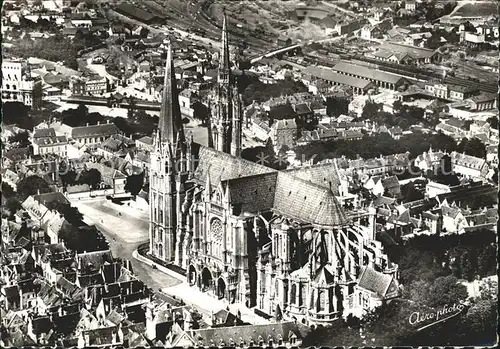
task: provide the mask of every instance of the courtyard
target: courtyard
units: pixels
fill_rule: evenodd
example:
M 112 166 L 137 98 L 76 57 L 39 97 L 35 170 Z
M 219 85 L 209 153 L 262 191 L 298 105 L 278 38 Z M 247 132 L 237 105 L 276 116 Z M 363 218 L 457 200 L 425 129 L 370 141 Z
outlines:
M 136 276 L 155 291 L 164 288 L 180 284 L 182 281 L 175 278 L 136 260 L 132 255 L 139 245 L 148 242 L 149 238 L 149 220 L 148 213 L 144 212 L 125 206 L 114 204 L 104 198 L 87 200 L 76 200 L 72 201 L 72 205 L 78 208 L 83 215 L 86 223 L 94 225 L 101 231 L 108 241 L 114 257 L 130 260 L 132 262 L 133 270 Z

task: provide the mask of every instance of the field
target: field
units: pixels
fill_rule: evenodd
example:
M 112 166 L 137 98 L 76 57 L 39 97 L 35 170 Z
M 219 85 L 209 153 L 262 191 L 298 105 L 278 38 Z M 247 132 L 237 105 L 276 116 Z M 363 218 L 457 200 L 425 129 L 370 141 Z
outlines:
M 471 17 L 478 16 L 483 16 L 488 17 L 486 16 L 494 15 L 498 13 L 498 6 L 496 1 L 482 1 L 484 2 L 470 3 L 466 4 L 457 9 L 453 14 L 455 16 Z
M 280 36 L 290 37 L 295 42 L 297 39 L 306 40 L 327 38 L 325 31 L 317 25 L 307 22 L 299 23 L 290 19 L 289 13 L 305 3 L 293 0 L 284 2 L 279 1 L 259 2 L 221 2 L 212 4 L 209 9 L 212 18 L 220 21 L 224 9 L 232 25 L 238 24 L 246 31 L 264 32 L 277 38 Z

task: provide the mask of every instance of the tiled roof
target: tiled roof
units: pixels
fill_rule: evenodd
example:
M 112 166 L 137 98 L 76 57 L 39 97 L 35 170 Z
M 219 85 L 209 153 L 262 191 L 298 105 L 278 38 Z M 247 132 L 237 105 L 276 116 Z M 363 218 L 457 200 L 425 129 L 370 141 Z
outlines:
M 314 175 L 313 179 L 320 182 L 320 178 L 326 178 L 333 181 L 332 186 L 335 191 L 334 183 L 339 183 L 331 174 L 327 176 L 325 171 L 330 167 L 326 165 L 320 165 L 308 170 L 301 170 L 278 172 L 269 168 L 204 147 L 200 147 L 199 155 L 200 160 L 194 176 L 198 183 L 205 185 L 208 173 L 212 186 L 217 186 L 219 182 L 228 181 L 231 199 L 235 203 L 241 205 L 252 212 L 267 210 L 271 209 L 288 217 L 315 224 L 326 226 L 334 226 L 346 224 L 347 219 L 334 194 L 328 187 L 318 185 L 305 179 L 298 178 L 298 176 L 307 176 L 307 172 Z M 293 175 L 293 171 L 299 175 Z
M 310 113 L 311 111 L 311 110 L 308 105 L 304 103 L 302 103 L 295 105 L 294 108 L 295 111 L 298 115 Z
M 381 48 L 387 51 L 391 51 L 397 53 L 404 53 L 409 55 L 414 58 L 428 58 L 432 57 L 435 53 L 435 51 L 430 49 L 422 48 L 415 46 L 402 44 L 398 43 L 388 42 L 384 42 L 381 46 Z
M 254 345 L 259 345 L 259 341 L 263 341 L 265 346 L 271 338 L 275 344 L 282 340 L 289 343 L 291 337 L 298 339 L 302 338 L 301 333 L 296 323 L 292 322 L 282 322 L 278 323 L 230 327 L 208 328 L 205 329 L 191 330 L 188 333 L 198 346 L 217 346 L 221 345 L 226 346 L 238 346 L 241 342 L 246 348 L 252 341 Z
M 33 136 L 35 138 L 53 137 L 57 136 L 56 135 L 54 128 L 39 128 L 41 129 L 36 129 Z
M 332 69 L 336 71 L 348 74 L 355 74 L 355 75 L 374 80 L 396 84 L 403 80 L 404 78 L 398 75 L 385 72 L 366 67 L 345 62 L 338 62 Z
M 148 145 L 153 145 L 153 141 L 152 137 L 146 136 L 143 137 L 137 140 L 137 142 L 144 143 Z
M 469 100 L 473 101 L 477 103 L 485 102 L 489 102 L 493 101 L 497 99 L 497 95 L 493 93 L 482 93 L 482 94 L 475 96 L 470 97 Z
M 458 165 L 466 167 L 481 170 L 486 163 L 486 160 L 482 158 L 475 157 L 473 156 L 460 153 L 454 151 L 450 155 L 452 164 Z
M 296 117 L 296 113 L 290 104 L 286 103 L 286 104 L 276 106 L 271 108 L 268 115 L 274 119 L 282 119 L 286 118 L 288 119 Z
M 464 127 L 466 124 L 464 120 L 462 120 L 455 118 L 451 118 L 447 120 L 446 119 L 445 123 L 450 126 L 452 126 L 458 128 L 464 128 Z
M 62 193 L 58 192 L 52 192 L 50 193 L 46 193 L 37 195 L 33 195 L 33 199 L 39 203 L 45 206 L 50 203 L 57 202 L 64 204 L 70 205 L 70 203 L 68 199 Z
M 392 176 L 382 180 L 383 187 L 386 189 L 390 189 L 395 188 L 400 186 L 399 183 L 399 182 L 396 176 Z
M 205 184 L 207 174 L 209 174 L 212 185 L 217 186 L 219 182 L 232 179 L 267 173 L 276 172 L 276 170 L 239 158 L 230 155 L 225 153 L 219 152 L 211 148 L 200 146 L 198 158 L 200 159 L 197 167 L 194 172 L 194 177 L 200 184 Z
M 37 145 L 42 147 L 45 146 L 53 146 L 63 144 L 67 144 L 68 142 L 67 137 L 65 136 L 54 136 L 52 137 L 43 137 L 35 138 L 34 141 Z
M 235 208 L 244 212 L 251 212 L 266 211 L 272 209 L 274 201 L 275 189 L 278 173 L 276 172 L 272 172 L 265 174 L 261 174 L 242 178 L 238 178 L 230 180 L 227 183 L 229 187 L 231 198 L 231 202 Z
M 305 180 L 325 188 L 331 188 L 332 192 L 336 195 L 338 195 L 338 189 L 340 182 L 334 163 L 326 163 L 310 166 L 306 166 L 298 168 L 286 170 L 284 172 L 288 173 L 295 177 Z
M 74 127 L 71 132 L 71 137 L 74 138 L 104 136 L 109 136 L 114 135 L 119 133 L 119 129 L 117 127 L 114 123 L 108 123 L 110 124 L 92 125 L 88 126 Z
M 454 219 L 455 218 L 460 214 L 461 214 L 461 210 L 457 207 L 442 206 L 441 209 L 442 215 L 450 217 Z
M 335 196 L 331 190 L 311 183 L 305 180 L 295 177 L 288 173 L 280 172 L 278 175 L 273 210 L 284 215 L 301 221 L 324 226 L 335 226 L 347 224 L 347 218 Z
M 285 119 L 281 120 L 277 120 L 272 126 L 273 129 L 279 130 L 288 129 L 295 130 L 297 129 L 297 125 L 294 119 L 286 120 L 288 119 Z
M 107 262 L 108 263 L 113 262 L 113 257 L 110 250 L 103 251 L 99 251 L 89 252 L 77 254 L 76 258 L 79 268 L 83 268 L 89 265 L 93 266 L 93 268 L 98 269 Z
M 390 275 L 385 274 L 375 271 L 372 267 L 367 266 L 361 271 L 361 275 L 358 284 L 358 286 L 369 291 L 374 292 L 380 296 L 384 296 L 387 292 L 391 283 L 392 279 Z
M 357 88 L 364 89 L 370 86 L 371 82 L 367 80 L 338 73 L 329 68 L 313 66 L 309 66 L 305 72 L 317 78 L 337 83 L 339 84 Z

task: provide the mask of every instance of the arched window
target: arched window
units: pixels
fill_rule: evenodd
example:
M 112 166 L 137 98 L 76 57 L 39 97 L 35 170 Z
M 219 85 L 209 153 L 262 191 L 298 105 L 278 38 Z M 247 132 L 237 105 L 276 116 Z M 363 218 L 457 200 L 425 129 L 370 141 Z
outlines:
M 216 218 L 212 220 L 210 227 L 210 234 L 212 246 L 212 256 L 216 257 L 217 258 L 222 259 L 223 234 L 223 227 L 221 221 Z
M 318 304 L 317 308 L 318 312 L 320 311 L 324 311 L 325 309 L 326 294 L 325 290 L 320 290 L 318 294 Z
M 291 290 L 291 296 L 290 303 L 292 304 L 296 304 L 296 297 L 297 291 L 297 287 L 295 283 L 292 283 Z

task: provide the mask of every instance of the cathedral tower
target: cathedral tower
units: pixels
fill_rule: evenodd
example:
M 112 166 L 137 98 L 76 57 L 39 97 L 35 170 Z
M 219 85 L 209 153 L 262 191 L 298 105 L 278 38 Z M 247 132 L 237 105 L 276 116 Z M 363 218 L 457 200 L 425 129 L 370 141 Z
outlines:
M 150 254 L 165 261 L 173 261 L 175 254 L 175 246 L 181 232 L 178 222 L 182 218 L 179 214 L 178 206 L 182 202 L 184 193 L 184 184 L 187 178 L 186 143 L 181 117 L 171 46 L 169 45 L 167 53 L 163 91 L 158 129 L 153 136 L 153 150 L 151 154 L 150 187 Z
M 221 51 L 220 49 L 218 75 L 214 109 L 212 117 L 212 122 L 209 123 L 210 127 L 209 143 L 217 150 L 222 152 L 229 153 L 235 156 L 240 156 L 241 152 L 242 135 L 241 108 L 241 97 L 238 93 L 234 77 L 231 73 L 230 61 L 229 42 L 227 27 L 227 19 L 225 13 L 223 21 Z

